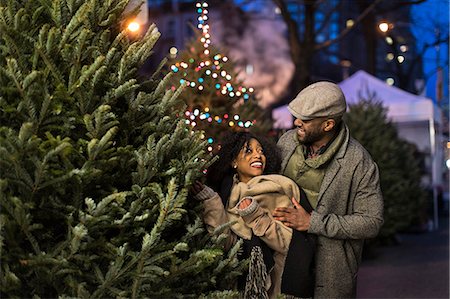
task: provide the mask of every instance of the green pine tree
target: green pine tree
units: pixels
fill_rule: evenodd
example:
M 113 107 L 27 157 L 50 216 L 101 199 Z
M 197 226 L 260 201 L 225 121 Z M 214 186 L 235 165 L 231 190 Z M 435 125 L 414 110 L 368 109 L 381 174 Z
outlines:
M 1 229 L 0 242 L 1 258 L 0 297 L 23 298 L 54 298 L 58 297 L 97 298 L 127 298 L 222 297 L 234 294 L 227 290 L 242 268 L 236 257 L 239 243 L 228 252 L 223 252 L 224 235 L 219 232 L 212 237 L 207 234 L 201 220 L 199 203 L 187 199 L 190 185 L 203 174 L 207 155 L 199 132 L 193 132 L 179 116 L 186 108 L 179 99 L 182 88 L 170 89 L 170 74 L 161 79 L 158 72 L 150 79 L 137 78 L 137 71 L 150 54 L 160 34 L 154 25 L 140 38 L 130 36 L 125 24 L 136 12 L 124 13 L 128 0 L 97 1 L 93 0 L 0 0 L 0 219 Z
M 215 45 L 210 43 L 208 34 L 204 30 L 203 34 L 198 33 L 196 37 L 187 43 L 184 51 L 171 61 L 171 70 L 174 74 L 173 85 L 183 84 L 187 87 L 180 97 L 187 103 L 186 118 L 186 123 L 199 130 L 204 131 L 205 137 L 211 145 L 210 149 L 216 149 L 224 133 L 231 131 L 249 130 L 264 135 L 272 128 L 272 122 L 270 114 L 259 106 L 257 97 L 251 87 L 245 87 L 243 81 L 239 79 L 233 61 Z
M 378 164 L 380 172 L 380 182 L 384 200 L 384 223 L 378 237 L 379 241 L 388 241 L 394 238 L 395 234 L 408 228 L 418 219 L 425 209 L 425 194 L 421 186 L 421 177 L 420 160 L 416 156 L 417 149 L 414 145 L 400 138 L 395 127 L 387 118 L 387 109 L 374 99 L 362 100 L 357 104 L 350 105 L 349 111 L 346 115 L 346 121 L 352 134 L 371 154 L 374 160 Z

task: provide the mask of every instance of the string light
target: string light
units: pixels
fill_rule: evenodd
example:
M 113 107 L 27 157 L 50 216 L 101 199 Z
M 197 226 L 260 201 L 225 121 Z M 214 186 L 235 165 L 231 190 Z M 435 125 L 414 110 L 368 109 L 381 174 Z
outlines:
M 175 63 L 170 68 L 173 73 L 179 73 L 183 76 L 179 81 L 181 85 L 184 85 L 190 88 L 194 88 L 199 92 L 203 92 L 205 89 L 204 83 L 206 76 L 211 76 L 212 80 L 217 81 L 212 84 L 218 95 L 226 96 L 231 100 L 235 102 L 244 102 L 248 100 L 253 92 L 253 88 L 248 88 L 241 86 L 233 86 L 232 81 L 233 77 L 224 68 L 224 64 L 228 61 L 228 57 L 220 53 L 216 53 L 213 57 L 210 56 L 211 52 L 208 47 L 211 45 L 211 36 L 209 32 L 208 2 L 204 1 L 196 3 L 196 11 L 198 14 L 198 22 L 197 27 L 202 33 L 199 40 L 203 48 L 200 55 L 200 61 L 197 61 L 193 58 L 189 58 L 187 62 L 183 61 Z M 238 114 L 234 115 L 233 119 L 227 120 L 231 117 L 227 114 L 221 116 L 213 114 L 208 106 L 201 111 L 197 108 L 192 111 L 187 110 L 185 113 L 186 119 L 186 124 L 194 127 L 201 121 L 211 124 L 222 125 L 232 127 L 236 125 L 242 128 L 248 128 L 254 124 L 256 120 L 242 120 Z M 195 78 L 188 79 L 188 72 L 182 71 L 187 69 L 191 65 L 197 74 Z M 214 138 L 210 137 L 206 138 L 203 134 L 202 139 L 206 139 L 209 145 L 207 150 L 211 152 L 213 149 Z M 173 85 L 172 89 L 176 89 Z
M 197 12 L 199 15 L 197 19 L 198 23 L 197 27 L 202 30 L 202 36 L 199 38 L 204 48 L 203 53 L 209 58 L 210 50 L 206 48 L 208 48 L 210 43 L 211 43 L 209 30 L 209 25 L 207 24 L 208 16 L 208 11 L 206 8 L 210 5 L 205 1 L 196 3 Z M 213 73 L 212 78 L 217 79 L 218 75 L 212 72 L 214 69 L 218 70 L 222 68 L 220 64 L 228 61 L 228 57 L 219 53 L 213 56 L 214 63 L 211 63 L 210 59 L 204 59 L 206 60 L 200 62 L 194 70 L 199 71 L 203 68 L 214 65 L 215 67 L 210 68 L 206 70 L 206 74 L 209 75 Z M 227 93 L 230 98 L 242 97 L 245 101 L 249 99 L 253 89 L 249 89 L 247 90 L 243 89 L 239 96 L 237 95 L 231 90 Z M 221 76 L 226 78 L 226 80 L 231 81 L 233 77 L 225 71 L 223 69 L 220 73 Z M 183 61 L 178 64 L 182 67 L 186 69 L 189 65 Z M 179 71 L 178 66 L 176 65 L 171 67 L 172 71 L 176 73 Z M 189 59 L 189 63 L 193 63 L 195 59 Z M 191 83 L 190 87 L 194 88 L 196 86 Z M 244 96 L 247 94 L 246 98 Z

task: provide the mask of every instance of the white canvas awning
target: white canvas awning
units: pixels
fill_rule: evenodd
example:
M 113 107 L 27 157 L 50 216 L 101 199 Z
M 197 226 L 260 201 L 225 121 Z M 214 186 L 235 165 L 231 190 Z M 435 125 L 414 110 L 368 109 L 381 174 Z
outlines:
M 381 101 L 383 105 L 388 109 L 388 117 L 395 123 L 403 122 L 428 121 L 432 119 L 435 123 L 442 124 L 442 116 L 439 108 L 431 99 L 421 96 L 415 95 L 400 89 L 394 86 L 389 85 L 383 81 L 361 70 L 360 70 L 339 84 L 345 95 L 348 104 L 353 104 L 358 102 L 362 99 L 373 99 L 377 101 Z

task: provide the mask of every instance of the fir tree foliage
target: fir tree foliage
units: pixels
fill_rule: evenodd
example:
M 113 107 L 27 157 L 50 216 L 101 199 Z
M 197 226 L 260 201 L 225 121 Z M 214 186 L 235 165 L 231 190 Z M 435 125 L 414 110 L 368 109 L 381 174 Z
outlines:
M 132 37 L 126 29 L 126 21 L 138 11 L 124 13 L 128 0 L 97 1 L 93 0 L 0 0 L 0 167 L 1 281 L 0 290 L 2 298 L 56 297 L 99 298 L 120 297 L 138 298 L 232 296 L 232 292 L 225 290 L 244 267 L 236 259 L 239 243 L 226 253 L 222 250 L 225 238 L 220 229 L 212 238 L 207 234 L 201 220 L 199 202 L 187 201 L 190 184 L 201 176 L 206 163 L 203 143 L 198 132 L 192 132 L 179 117 L 186 107 L 179 99 L 182 88 L 172 90 L 170 74 L 162 78 L 156 73 L 149 81 L 137 77 L 137 70 L 151 54 L 152 49 L 160 34 L 153 24 L 141 38 Z
M 361 100 L 358 104 L 350 105 L 349 111 L 346 115 L 346 121 L 353 137 L 359 141 L 370 153 L 377 164 L 380 172 L 380 182 L 384 200 L 384 223 L 378 237 L 379 241 L 388 241 L 394 238 L 395 234 L 408 228 L 418 219 L 424 208 L 425 193 L 421 186 L 421 177 L 420 160 L 414 155 L 417 151 L 416 147 L 399 136 L 396 128 L 387 118 L 387 110 L 374 94 L 373 98 Z

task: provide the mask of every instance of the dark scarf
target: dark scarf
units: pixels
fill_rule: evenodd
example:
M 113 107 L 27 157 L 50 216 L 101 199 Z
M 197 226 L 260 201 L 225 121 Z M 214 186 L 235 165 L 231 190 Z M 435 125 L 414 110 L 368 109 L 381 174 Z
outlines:
M 315 267 L 314 263 L 316 246 L 316 237 L 313 235 L 293 229 L 293 233 L 285 263 L 281 284 L 281 292 L 284 294 L 302 298 L 308 298 L 313 297 L 315 284 Z M 309 214 L 313 210 L 307 199 L 304 191 L 300 188 L 301 196 L 300 204 Z

